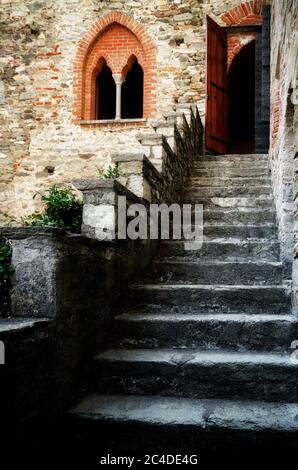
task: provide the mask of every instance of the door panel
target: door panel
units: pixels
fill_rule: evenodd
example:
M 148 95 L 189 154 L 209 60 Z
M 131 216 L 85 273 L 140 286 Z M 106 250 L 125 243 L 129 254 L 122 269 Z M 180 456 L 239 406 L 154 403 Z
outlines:
M 206 149 L 215 153 L 223 154 L 227 152 L 228 137 L 227 132 L 228 90 L 227 81 L 227 40 L 225 30 L 221 27 L 209 17 L 207 15 L 207 75 L 206 79 L 207 85 L 205 139 L 205 145 Z

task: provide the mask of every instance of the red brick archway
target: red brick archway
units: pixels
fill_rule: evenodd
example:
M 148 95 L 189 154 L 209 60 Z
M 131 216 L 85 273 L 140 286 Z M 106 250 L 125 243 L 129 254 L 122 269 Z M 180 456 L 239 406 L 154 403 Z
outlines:
M 226 24 L 230 26 L 243 25 L 258 25 L 262 24 L 262 14 L 261 16 L 262 5 L 265 3 L 264 0 L 251 0 L 251 1 L 244 3 L 239 4 L 238 6 L 224 13 L 221 18 Z
M 95 119 L 95 81 L 98 73 L 105 62 L 115 74 L 124 77 L 131 64 L 131 58 L 135 57 L 143 68 L 144 74 L 144 118 L 151 117 L 155 111 L 156 60 L 156 49 L 151 39 L 142 26 L 131 17 L 118 12 L 114 12 L 97 21 L 79 42 L 74 64 L 74 116 L 76 124 L 82 120 Z
M 239 32 L 233 33 L 228 33 L 227 37 L 228 41 L 228 60 L 227 69 L 229 70 L 232 63 L 235 58 L 241 50 L 244 47 L 256 39 L 256 36 L 255 31 L 247 32 L 242 32 L 244 33 L 237 31 Z

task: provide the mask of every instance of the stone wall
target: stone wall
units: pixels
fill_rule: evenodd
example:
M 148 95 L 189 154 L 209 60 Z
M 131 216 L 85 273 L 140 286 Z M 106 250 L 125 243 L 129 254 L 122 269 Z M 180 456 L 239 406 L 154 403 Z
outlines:
M 5 345 L 6 364 L 0 370 L 1 383 L 6 383 L 0 390 L 1 425 L 5 433 L 2 438 L 9 436 L 11 429 L 14 434 L 28 428 L 36 419 L 50 421 L 72 403 L 73 394 L 83 389 L 88 380 L 88 370 L 86 366 L 91 364 L 96 352 L 104 348 L 110 342 L 112 323 L 123 294 L 129 281 L 147 267 L 156 249 L 155 242 L 139 240 L 134 241 L 100 242 L 77 235 L 66 234 L 59 229 L 40 228 L 22 228 L 5 229 L 6 236 L 12 241 L 15 270 L 13 282 L 13 317 L 0 324 L 0 339 Z
M 296 201 L 297 183 L 294 176 L 296 167 L 297 143 L 298 139 L 297 130 L 298 119 L 297 112 L 297 87 L 298 69 L 297 65 L 298 47 L 298 26 L 297 22 L 298 10 L 298 3 L 294 0 L 273 0 L 271 11 L 272 16 L 271 23 L 271 127 L 270 161 L 279 228 L 283 260 L 291 267 L 293 256 L 293 218 L 294 200 Z
M 172 111 L 174 105 L 190 102 L 199 103 L 200 114 L 204 115 L 205 81 L 206 13 L 224 26 L 221 16 L 227 11 L 239 5 L 239 0 L 133 0 L 129 2 L 125 0 L 65 0 L 57 2 L 50 0 L 28 0 L 24 2 L 17 0 L 1 0 L 1 41 L 0 64 L 1 95 L 0 104 L 0 130 L 2 138 L 0 152 L 1 171 L 0 176 L 1 201 L 0 208 L 0 224 L 39 209 L 39 202 L 31 200 L 34 193 L 53 183 L 69 182 L 77 178 L 94 178 L 97 174 L 97 166 L 109 165 L 111 153 L 126 151 L 144 153 L 141 145 L 135 137 L 144 124 L 127 123 L 107 126 L 92 124 L 83 126 L 73 122 L 74 99 L 74 63 L 80 41 L 91 29 L 98 20 L 113 12 L 119 11 L 133 17 L 135 21 L 140 23 L 155 45 L 156 51 L 156 83 L 152 83 L 156 97 L 154 118 L 159 118 Z M 247 2 L 258 7 L 260 1 Z M 149 125 L 145 132 L 152 132 Z

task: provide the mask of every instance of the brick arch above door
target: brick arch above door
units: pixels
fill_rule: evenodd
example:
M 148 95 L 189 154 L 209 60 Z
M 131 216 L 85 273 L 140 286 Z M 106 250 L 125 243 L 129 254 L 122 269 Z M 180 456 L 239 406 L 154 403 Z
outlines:
M 239 31 L 235 33 L 230 33 L 227 35 L 228 45 L 227 70 L 229 71 L 231 65 L 233 61 L 242 49 L 242 48 L 246 46 L 253 41 L 255 41 L 256 37 L 255 31 L 243 32 L 239 32 Z
M 221 20 L 229 26 L 244 25 L 262 25 L 262 7 L 264 4 L 268 4 L 268 0 L 252 0 L 247 2 L 239 4 L 238 6 L 225 12 L 221 17 Z

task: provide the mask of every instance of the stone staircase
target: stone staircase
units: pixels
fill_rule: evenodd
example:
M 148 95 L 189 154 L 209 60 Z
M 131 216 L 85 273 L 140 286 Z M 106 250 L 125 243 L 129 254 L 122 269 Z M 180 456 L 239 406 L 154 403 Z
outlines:
M 185 202 L 204 204 L 204 243 L 201 251 L 184 251 L 183 241 L 164 241 L 149 273 L 140 281 L 130 286 L 127 305 L 115 319 L 115 335 L 111 341 L 111 348 L 96 357 L 93 374 L 95 378 L 92 393 L 80 401 L 68 414 L 68 422 L 77 447 L 84 446 L 98 454 L 99 448 L 128 454 L 171 449 L 177 453 L 209 450 L 246 449 L 252 446 L 296 446 L 298 441 L 298 367 L 290 359 L 289 348 L 292 341 L 298 339 L 297 322 L 291 311 L 290 285 L 280 261 L 272 193 L 266 155 L 228 155 L 219 157 L 200 157 L 194 163 L 185 192 Z

